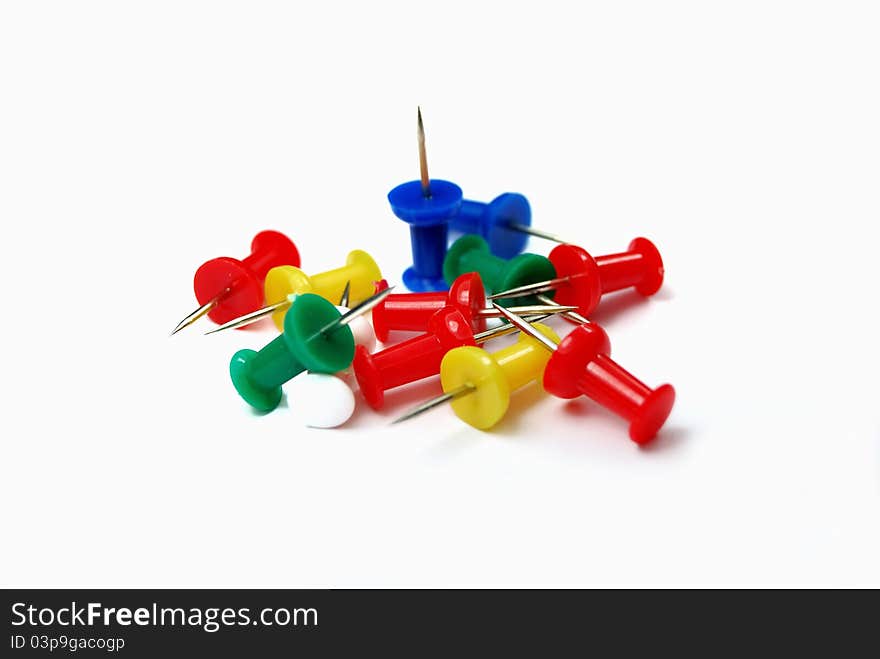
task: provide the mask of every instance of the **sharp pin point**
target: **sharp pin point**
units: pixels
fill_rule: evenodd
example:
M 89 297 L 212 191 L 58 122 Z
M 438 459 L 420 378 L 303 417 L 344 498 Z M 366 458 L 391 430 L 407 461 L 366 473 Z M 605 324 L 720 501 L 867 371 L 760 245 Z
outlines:
M 476 386 L 471 384 L 465 384 L 451 391 L 419 404 L 391 422 L 392 425 L 405 421 L 420 415 L 432 409 L 462 396 L 472 393 L 476 390 Z
M 177 333 L 195 322 L 210 311 L 217 303 L 222 295 L 223 294 L 214 298 L 205 304 L 201 306 L 181 320 L 169 336 L 173 336 Z
M 509 228 L 519 232 L 524 233 L 562 244 L 569 244 L 570 242 L 554 234 L 537 229 L 533 227 L 515 222 L 509 222 L 507 225 Z
M 419 162 L 420 162 L 420 175 L 423 195 L 427 198 L 431 196 L 430 181 L 428 170 L 426 151 L 425 136 L 424 127 L 420 107 L 417 108 L 418 130 Z
M 346 284 L 341 296 L 339 303 L 339 306 L 345 307 L 349 306 L 350 299 L 350 295 L 351 281 L 349 280 Z

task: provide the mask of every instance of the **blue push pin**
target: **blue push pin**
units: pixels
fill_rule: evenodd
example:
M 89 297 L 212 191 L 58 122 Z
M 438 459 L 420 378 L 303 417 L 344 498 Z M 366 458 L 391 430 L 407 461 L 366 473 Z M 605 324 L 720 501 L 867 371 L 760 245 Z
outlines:
M 462 234 L 476 234 L 485 239 L 492 254 L 501 258 L 509 259 L 523 252 L 531 232 L 531 209 L 526 197 L 517 193 L 503 193 L 489 203 L 467 200 L 463 200 L 458 215 L 454 217 L 450 223 L 450 228 Z
M 403 273 L 403 281 L 407 288 L 415 292 L 448 290 L 443 274 L 443 264 L 446 253 L 449 222 L 458 214 L 462 204 L 462 191 L 456 184 L 442 180 L 429 180 L 422 117 L 418 110 L 418 132 L 421 180 L 408 182 L 397 186 L 388 193 L 388 200 L 395 215 L 410 225 L 413 265 Z

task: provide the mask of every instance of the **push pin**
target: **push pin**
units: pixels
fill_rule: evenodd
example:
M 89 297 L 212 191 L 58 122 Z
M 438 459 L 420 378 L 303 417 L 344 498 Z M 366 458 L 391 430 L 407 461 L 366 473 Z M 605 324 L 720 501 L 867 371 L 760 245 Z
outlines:
M 641 445 L 648 443 L 656 434 L 668 418 L 675 400 L 675 389 L 668 383 L 652 390 L 611 359 L 609 338 L 602 328 L 595 324 L 584 324 L 577 327 L 558 343 L 535 331 L 528 322 L 502 308 L 497 307 L 510 322 L 539 341 L 551 354 L 544 370 L 543 385 L 546 391 L 558 397 L 568 399 L 583 395 L 630 421 L 629 434 L 632 440 Z
M 479 273 L 485 286 L 494 293 L 511 289 L 517 291 L 529 284 L 555 278 L 556 272 L 552 264 L 546 257 L 529 253 L 521 254 L 508 260 L 503 259 L 490 253 L 488 243 L 480 236 L 469 234 L 459 238 L 449 248 L 443 266 L 444 275 L 450 284 L 461 274 L 474 271 Z M 525 305 L 534 303 L 534 299 L 526 295 L 504 295 L 505 301 L 511 305 Z M 490 299 L 497 299 L 501 295 L 492 295 Z
M 442 360 L 440 369 L 441 383 L 444 394 L 421 404 L 397 419 L 393 423 L 404 421 L 449 401 L 456 415 L 471 426 L 484 430 L 491 428 L 503 418 L 509 406 L 511 393 L 542 377 L 546 365 L 550 357 L 532 336 L 521 333 L 518 342 L 494 353 L 470 346 L 462 346 L 449 351 Z M 543 324 L 535 323 L 533 330 L 558 343 L 559 338 L 553 330 Z
M 443 276 L 443 260 L 446 252 L 448 229 L 448 222 L 458 213 L 462 199 L 462 191 L 456 184 L 447 181 L 429 178 L 423 124 L 419 108 L 418 115 L 418 137 L 421 180 L 400 184 L 388 193 L 388 200 L 395 215 L 410 225 L 413 265 L 403 273 L 403 280 L 408 289 L 419 292 L 447 289 Z
M 657 292 L 663 283 L 664 267 L 659 251 L 649 239 L 639 237 L 630 242 L 627 252 L 593 257 L 581 247 L 568 244 L 556 246 L 549 254 L 549 259 L 555 270 L 555 276 L 545 281 L 540 281 L 494 293 L 487 299 L 493 299 L 555 291 L 554 299 L 558 304 L 575 305 L 582 316 L 588 316 L 596 307 L 604 294 L 632 287 L 643 296 L 650 296 Z
M 476 345 L 517 330 L 510 323 L 474 335 L 467 320 L 456 308 L 446 307 L 435 313 L 429 321 L 427 332 L 373 354 L 360 347 L 356 349 L 352 366 L 358 383 L 367 403 L 376 410 L 384 405 L 384 391 L 438 374 L 443 356 L 451 349 L 464 345 Z
M 389 295 L 385 300 L 374 308 L 372 315 L 373 326 L 377 338 L 383 342 L 387 340 L 390 330 L 423 332 L 427 330 L 429 320 L 437 311 L 447 306 L 454 307 L 463 315 L 473 331 L 477 332 L 486 331 L 486 318 L 494 318 L 502 315 L 493 308 L 486 308 L 487 303 L 484 288 L 479 274 L 471 272 L 460 276 L 453 281 L 449 291 Z M 515 307 L 510 309 L 521 316 L 572 311 L 578 307 L 570 306 L 560 308 L 551 300 L 546 304 Z
M 300 294 L 313 293 L 331 301 L 340 300 L 348 286 L 347 298 L 358 303 L 375 292 L 375 282 L 381 280 L 382 276 L 379 268 L 371 256 L 362 250 L 354 250 L 348 254 L 345 266 L 310 276 L 297 267 L 283 266 L 272 268 L 265 276 L 264 290 L 267 306 L 230 321 L 207 333 L 214 333 L 255 323 L 266 316 L 271 315 L 276 326 L 281 331 L 284 326 L 284 319 L 293 297 Z
M 459 212 L 450 222 L 450 228 L 464 234 L 478 234 L 486 240 L 493 255 L 503 258 L 509 259 L 524 251 L 529 234 L 559 243 L 569 242 L 553 234 L 531 227 L 531 209 L 526 197 L 517 193 L 504 193 L 495 198 L 492 202 L 487 203 L 468 200 L 463 200 Z
M 273 267 L 284 265 L 300 266 L 300 255 L 294 243 L 284 235 L 275 231 L 264 231 L 257 234 L 251 242 L 251 255 L 240 261 L 229 257 L 219 257 L 206 262 L 195 272 L 194 289 L 200 307 L 180 321 L 171 334 L 175 334 L 206 314 L 219 325 L 258 308 L 263 304 L 263 283 L 267 273 Z
M 298 295 L 285 318 L 283 333 L 258 352 L 245 349 L 235 353 L 230 363 L 230 373 L 233 384 L 241 397 L 253 407 L 262 411 L 271 411 L 279 404 L 282 394 L 281 386 L 306 369 L 319 373 L 335 373 L 348 367 L 354 355 L 355 347 L 353 336 L 348 325 L 356 318 L 367 312 L 392 289 L 386 289 L 363 302 L 344 314 L 340 314 L 334 305 L 316 294 Z

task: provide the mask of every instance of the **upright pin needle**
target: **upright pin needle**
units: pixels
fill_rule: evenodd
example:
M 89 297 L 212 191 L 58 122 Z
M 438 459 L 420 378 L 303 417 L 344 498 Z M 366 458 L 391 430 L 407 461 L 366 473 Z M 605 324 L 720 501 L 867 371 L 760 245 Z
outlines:
M 428 170 L 425 139 L 425 135 L 422 117 L 420 107 L 417 108 L 418 130 L 418 144 L 419 152 L 420 172 L 422 191 L 425 198 L 431 198 L 430 180 Z
M 345 307 L 349 307 L 350 297 L 351 281 L 349 280 L 346 284 L 339 301 L 339 306 Z
M 337 318 L 322 327 L 305 340 L 310 341 L 335 329 L 341 326 L 347 325 L 352 322 L 357 318 L 368 312 L 377 305 L 388 295 L 393 291 L 394 285 L 379 292 L 368 298 Z
M 169 336 L 172 336 L 195 322 L 213 309 L 223 296 L 230 291 L 228 288 L 201 306 L 181 320 Z

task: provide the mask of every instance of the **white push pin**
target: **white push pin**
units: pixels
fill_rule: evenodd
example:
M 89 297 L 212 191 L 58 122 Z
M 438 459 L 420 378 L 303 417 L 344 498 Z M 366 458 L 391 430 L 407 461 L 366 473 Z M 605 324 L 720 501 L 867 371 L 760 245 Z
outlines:
M 288 398 L 291 402 L 290 406 L 296 418 L 305 426 L 317 428 L 333 428 L 344 424 L 352 415 L 355 408 L 355 398 L 352 389 L 340 378 L 332 375 L 313 373 L 304 373 L 288 383 Z

